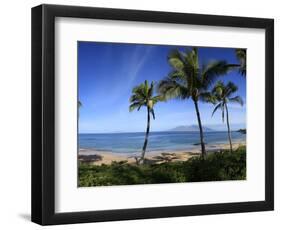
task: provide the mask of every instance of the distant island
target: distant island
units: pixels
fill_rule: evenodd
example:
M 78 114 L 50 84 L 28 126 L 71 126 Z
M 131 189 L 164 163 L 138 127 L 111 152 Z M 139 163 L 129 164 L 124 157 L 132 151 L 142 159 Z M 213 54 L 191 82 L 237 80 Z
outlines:
M 236 131 L 239 132 L 243 134 L 246 134 L 246 129 L 240 129 Z
M 183 126 L 178 126 L 167 131 L 175 131 L 182 132 L 189 131 L 193 132 L 194 130 L 194 132 L 199 131 L 199 127 L 197 125 L 193 125 L 187 126 L 181 125 Z M 212 129 L 207 127 L 203 127 L 203 131 L 207 132 L 216 131 Z

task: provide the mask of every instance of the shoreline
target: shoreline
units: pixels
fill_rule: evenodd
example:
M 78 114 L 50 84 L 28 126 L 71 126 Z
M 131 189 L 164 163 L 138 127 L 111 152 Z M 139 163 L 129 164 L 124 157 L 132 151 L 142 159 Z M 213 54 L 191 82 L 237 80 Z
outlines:
M 136 163 L 136 157 L 141 155 L 141 151 L 137 153 L 128 154 L 116 153 L 109 151 L 104 151 L 92 149 L 79 149 L 78 158 L 79 161 L 89 163 L 95 165 L 110 164 L 115 161 L 116 162 L 126 161 L 130 164 Z M 160 164 L 166 162 L 185 161 L 195 156 L 199 156 L 201 149 L 200 145 L 199 145 L 191 149 L 185 150 L 171 150 L 147 151 L 145 159 L 152 164 Z M 229 144 L 225 143 L 223 144 L 212 144 L 206 145 L 207 154 L 214 153 L 212 152 L 223 150 L 229 150 Z M 242 141 L 233 143 L 233 148 L 234 150 L 241 146 L 246 146 L 246 141 Z

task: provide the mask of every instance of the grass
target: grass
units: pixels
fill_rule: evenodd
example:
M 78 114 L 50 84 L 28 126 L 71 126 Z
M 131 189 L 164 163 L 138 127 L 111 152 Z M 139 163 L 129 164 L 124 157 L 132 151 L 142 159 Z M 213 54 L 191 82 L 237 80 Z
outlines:
M 120 185 L 148 184 L 169 183 L 191 182 L 210 181 L 238 180 L 242 180 L 246 179 L 246 147 L 240 147 L 231 154 L 229 151 L 223 151 L 208 155 L 204 160 L 202 157 L 195 157 L 187 161 L 179 162 L 172 162 L 160 164 L 148 164 L 140 165 L 128 164 L 126 161 L 122 162 L 114 162 L 110 165 L 100 165 L 100 166 L 83 163 L 79 163 L 79 187 L 99 186 Z

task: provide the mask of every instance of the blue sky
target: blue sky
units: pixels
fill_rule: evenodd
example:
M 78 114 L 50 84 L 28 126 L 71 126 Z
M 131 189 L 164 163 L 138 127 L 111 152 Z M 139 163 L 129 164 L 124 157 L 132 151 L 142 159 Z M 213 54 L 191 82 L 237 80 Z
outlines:
M 146 80 L 151 81 L 159 81 L 165 77 L 170 72 L 171 68 L 167 61 L 167 56 L 170 50 L 174 48 L 184 49 L 183 47 L 160 45 L 124 44 L 114 43 L 78 42 L 78 96 L 83 105 L 80 109 L 79 124 L 79 133 L 99 133 L 122 132 L 141 132 L 145 131 L 146 125 L 146 110 L 142 109 L 138 111 L 129 112 L 129 100 L 132 88 Z M 170 100 L 170 101 L 159 103 L 155 105 L 155 111 L 156 119 L 151 122 L 151 131 L 164 131 L 182 125 L 192 125 L 197 124 L 197 120 L 193 104 L 191 100 L 182 101 L 178 100 Z M 199 48 L 199 57 L 202 63 L 214 60 L 224 59 L 231 63 L 237 63 L 234 49 L 230 48 L 205 48 Z M 222 123 L 220 110 L 212 117 L 213 105 L 201 103 L 199 104 L 203 126 L 219 129 L 224 129 L 225 125 Z M 235 128 L 245 127 L 246 119 L 246 104 L 242 108 L 240 105 L 229 105 L 231 126 Z M 223 82 L 233 81 L 239 88 L 236 94 L 241 96 L 246 103 L 246 79 L 233 70 L 232 72 L 220 78 Z

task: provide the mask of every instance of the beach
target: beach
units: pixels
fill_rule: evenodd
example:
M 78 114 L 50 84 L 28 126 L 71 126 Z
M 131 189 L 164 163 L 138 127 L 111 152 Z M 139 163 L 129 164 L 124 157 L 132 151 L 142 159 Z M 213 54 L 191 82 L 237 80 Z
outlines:
M 109 151 L 102 151 L 100 150 L 80 148 L 79 150 L 78 157 L 79 162 L 84 162 L 89 163 L 95 165 L 101 165 L 103 164 L 108 165 L 114 162 L 120 162 L 125 161 L 130 164 L 135 164 L 136 161 L 135 157 L 139 157 L 141 154 L 141 150 L 137 153 L 132 154 L 124 153 L 116 153 Z M 153 151 L 147 151 L 145 157 L 147 163 L 155 164 L 159 164 L 167 162 L 185 161 L 191 159 L 192 157 L 196 157 L 200 156 L 201 148 L 202 146 L 198 145 L 193 148 L 185 151 L 183 150 L 173 150 Z M 207 154 L 211 154 L 214 152 L 222 150 L 229 150 L 229 143 L 223 144 L 212 144 L 206 145 Z M 234 150 L 242 146 L 246 145 L 246 141 L 242 141 L 233 143 L 233 148 Z

